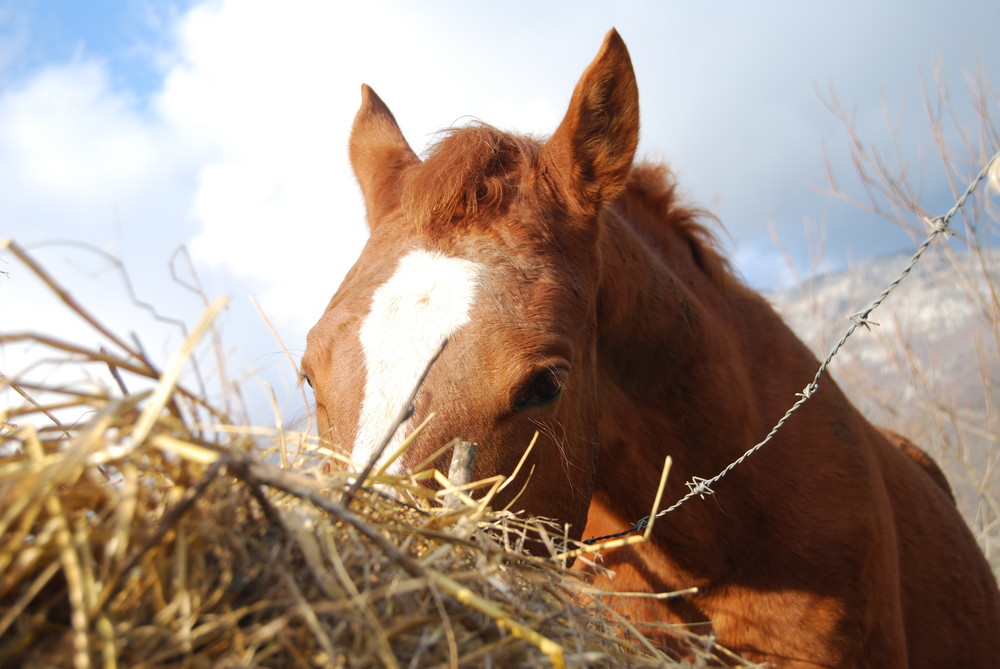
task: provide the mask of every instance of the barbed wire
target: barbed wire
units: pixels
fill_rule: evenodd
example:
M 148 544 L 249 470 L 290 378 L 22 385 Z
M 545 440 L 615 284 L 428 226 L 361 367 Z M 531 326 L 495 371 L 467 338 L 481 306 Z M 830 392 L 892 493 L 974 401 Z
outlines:
M 851 324 L 820 365 L 811 382 L 800 392 L 796 393 L 797 399 L 762 440 L 747 450 L 713 477 L 707 479 L 694 476 L 687 484 L 689 491 L 670 506 L 656 513 L 654 518 L 658 519 L 674 511 L 696 496 L 701 497 L 716 494 L 712 487 L 748 458 L 768 444 L 794 413 L 813 397 L 819 387 L 819 383 L 829 366 L 851 336 L 861 327 L 870 330 L 872 325 L 879 325 L 869 319 L 870 314 L 879 307 L 907 276 L 936 238 L 948 232 L 951 219 L 963 208 L 967 200 L 987 176 L 994 164 L 1000 165 L 1000 152 L 996 152 L 989 160 L 950 209 L 943 216 L 925 217 L 925 222 L 931 227 L 931 232 L 915 251 L 909 262 L 892 282 L 864 309 L 848 316 Z M 651 518 L 647 515 L 622 532 L 583 540 L 584 544 L 590 545 L 603 541 L 622 537 L 645 529 Z

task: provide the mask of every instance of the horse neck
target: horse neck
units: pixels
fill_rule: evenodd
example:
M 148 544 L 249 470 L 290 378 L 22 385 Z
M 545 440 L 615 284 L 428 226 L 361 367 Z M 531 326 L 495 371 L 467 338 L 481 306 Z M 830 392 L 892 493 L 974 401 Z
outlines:
M 600 441 L 603 454 L 594 498 L 603 502 L 618 519 L 631 522 L 647 514 L 659 479 L 658 467 L 668 454 L 674 459 L 665 501 L 687 492 L 684 481 L 713 475 L 763 436 L 809 379 L 818 363 L 763 299 L 733 277 L 699 261 L 700 241 L 686 237 L 663 221 L 634 221 L 612 211 L 605 219 L 602 241 L 602 287 L 598 309 L 601 331 L 598 362 L 601 385 Z M 686 515 L 695 523 L 704 522 L 696 513 Z

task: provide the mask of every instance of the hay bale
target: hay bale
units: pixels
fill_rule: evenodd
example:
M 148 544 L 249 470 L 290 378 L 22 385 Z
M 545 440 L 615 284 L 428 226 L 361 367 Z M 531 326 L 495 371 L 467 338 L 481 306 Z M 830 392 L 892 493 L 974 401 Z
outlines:
M 528 540 L 553 546 L 554 526 L 491 509 L 466 493 L 478 484 L 457 488 L 439 474 L 430 473 L 444 486 L 435 492 L 409 479 L 375 474 L 351 496 L 352 472 L 329 471 L 330 457 L 307 435 L 275 429 L 266 434 L 282 457 L 261 448 L 262 429 L 230 424 L 206 399 L 178 384 L 182 367 L 222 304 L 213 304 L 171 366 L 162 372 L 154 371 L 142 355 L 112 338 L 116 355 L 29 334 L 40 347 L 72 348 L 86 363 L 100 362 L 147 376 L 155 383 L 148 392 L 129 394 L 124 383 L 97 393 L 26 385 L 1 377 L 24 400 L 0 414 L 0 666 L 260 667 L 607 666 L 702 666 L 713 654 L 711 642 L 694 644 L 690 663 L 672 662 L 600 603 L 601 597 L 559 559 L 530 556 L 522 548 Z M 69 428 L 53 416 L 55 408 L 72 408 L 88 419 Z

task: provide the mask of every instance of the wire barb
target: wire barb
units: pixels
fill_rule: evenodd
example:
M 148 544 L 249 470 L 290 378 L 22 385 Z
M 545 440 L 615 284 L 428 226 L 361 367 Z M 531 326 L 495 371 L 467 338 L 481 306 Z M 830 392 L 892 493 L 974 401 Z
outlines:
M 871 331 L 871 326 L 879 326 L 880 323 L 870 320 L 869 316 L 872 310 L 871 308 L 857 312 L 848 316 L 849 319 L 858 327 L 864 327 L 866 330 Z
M 818 389 L 818 385 L 815 383 L 811 383 L 805 386 L 801 392 L 795 394 L 795 396 L 800 398 L 803 400 L 809 400 Z
M 692 494 L 696 494 L 703 499 L 707 495 L 714 495 L 715 491 L 711 489 L 710 485 L 714 481 L 699 477 L 693 476 L 691 481 L 685 482 Z
M 924 217 L 924 221 L 930 226 L 933 232 L 932 234 L 937 234 L 949 232 L 954 236 L 954 232 L 949 229 L 949 220 L 944 216 L 936 216 L 934 217 Z

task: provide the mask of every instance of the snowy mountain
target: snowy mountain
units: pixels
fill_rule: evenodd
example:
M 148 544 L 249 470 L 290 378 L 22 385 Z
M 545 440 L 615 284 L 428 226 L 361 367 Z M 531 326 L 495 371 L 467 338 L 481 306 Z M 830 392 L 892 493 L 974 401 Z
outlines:
M 996 518 L 996 503 L 1000 493 L 1000 267 L 1000 247 L 973 253 L 934 243 L 892 294 L 868 318 L 879 325 L 856 330 L 828 369 L 853 401 L 873 422 L 897 430 L 913 439 L 939 461 L 951 480 L 964 513 L 976 529 Z M 899 254 L 861 262 L 846 271 L 816 277 L 788 291 L 767 296 L 799 336 L 823 360 L 851 324 L 849 316 L 867 307 L 900 273 L 910 261 L 910 254 Z

